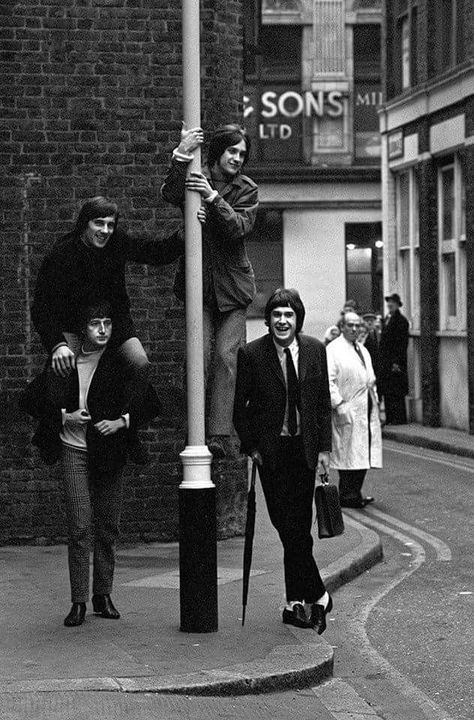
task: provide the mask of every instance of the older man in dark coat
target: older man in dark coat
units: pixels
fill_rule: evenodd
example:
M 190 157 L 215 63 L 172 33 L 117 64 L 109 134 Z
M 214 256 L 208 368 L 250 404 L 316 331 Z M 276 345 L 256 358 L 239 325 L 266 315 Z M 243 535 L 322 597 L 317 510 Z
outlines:
M 405 424 L 407 420 L 405 401 L 405 397 L 408 393 L 407 354 L 409 331 L 409 324 L 406 318 L 400 313 L 400 308 L 403 304 L 400 297 L 396 292 L 384 297 L 388 307 L 388 314 L 384 320 L 381 334 L 379 350 L 379 369 L 377 379 L 377 384 L 379 392 L 384 398 L 386 417 L 386 424 Z

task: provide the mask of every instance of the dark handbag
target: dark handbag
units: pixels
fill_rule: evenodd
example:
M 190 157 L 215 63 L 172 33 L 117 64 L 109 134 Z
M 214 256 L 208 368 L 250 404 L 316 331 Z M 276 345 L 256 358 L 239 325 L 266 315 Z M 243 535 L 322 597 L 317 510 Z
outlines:
M 318 538 L 329 538 L 341 535 L 344 531 L 344 525 L 340 503 L 338 490 L 336 486 L 329 484 L 329 479 L 326 474 L 321 477 L 321 484 L 317 485 L 315 489 L 315 500 L 317 516 L 318 534 Z

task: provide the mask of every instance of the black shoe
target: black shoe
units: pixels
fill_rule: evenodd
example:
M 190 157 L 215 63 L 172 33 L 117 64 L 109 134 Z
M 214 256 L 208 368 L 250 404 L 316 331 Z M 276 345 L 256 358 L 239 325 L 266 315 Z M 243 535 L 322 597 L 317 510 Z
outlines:
M 224 445 L 224 440 L 225 436 L 218 435 L 210 436 L 207 442 L 208 449 L 216 460 L 226 458 L 226 451 Z
M 358 509 L 364 508 L 367 505 L 374 502 L 374 497 L 369 496 L 367 497 L 361 498 L 357 500 L 340 500 L 341 507 L 353 508 Z
M 104 595 L 93 595 L 92 602 L 94 613 L 99 615 L 103 618 L 110 619 L 120 619 L 120 614 L 113 604 L 109 594 Z
M 84 622 L 86 611 L 86 603 L 73 603 L 71 609 L 69 613 L 64 620 L 64 625 L 67 627 L 79 626 Z
M 300 603 L 295 603 L 290 611 L 286 607 L 283 611 L 282 617 L 283 623 L 292 625 L 298 627 L 303 628 L 307 628 L 311 627 L 311 626 L 307 618 L 304 606 Z
M 326 621 L 326 615 L 331 612 L 333 607 L 332 599 L 329 595 L 329 600 L 325 609 L 323 605 L 317 603 L 313 603 L 312 606 L 310 620 L 310 624 L 313 629 L 317 631 L 318 634 L 322 634 L 326 629 L 327 626 Z
M 136 464 L 143 465 L 147 464 L 149 460 L 149 456 L 147 450 L 141 442 L 136 431 L 137 430 L 129 430 L 127 438 L 127 444 L 129 459 Z

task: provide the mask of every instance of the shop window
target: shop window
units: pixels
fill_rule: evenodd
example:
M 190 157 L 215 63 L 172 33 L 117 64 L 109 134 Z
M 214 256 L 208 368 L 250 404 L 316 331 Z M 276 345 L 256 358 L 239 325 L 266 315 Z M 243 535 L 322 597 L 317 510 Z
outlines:
M 463 331 L 466 327 L 466 298 L 465 203 L 465 186 L 460 162 L 457 156 L 444 161 L 438 168 L 438 215 L 440 302 L 440 331 Z
M 433 47 L 432 61 L 429 66 L 429 75 L 433 76 L 442 72 L 453 66 L 457 60 L 457 26 L 458 22 L 457 11 L 458 0 L 440 0 L 430 8 L 432 29 L 431 36 Z
M 346 223 L 345 228 L 346 262 L 346 297 L 354 299 L 362 312 L 371 310 L 377 312 L 383 312 L 383 284 L 382 280 L 383 248 L 381 237 L 381 223 Z
M 266 303 L 272 292 L 283 284 L 283 229 L 282 214 L 280 210 L 269 208 L 259 208 L 253 231 L 246 241 L 247 251 L 255 273 L 257 293 L 255 298 L 248 310 L 248 318 L 259 318 L 264 317 L 264 311 Z
M 399 0 L 396 6 L 395 21 L 395 35 L 394 54 L 395 76 L 393 83 L 396 94 L 416 85 L 417 81 L 417 0 Z
M 420 328 L 420 296 L 419 292 L 420 278 L 419 243 L 419 225 L 418 188 L 416 175 L 413 169 L 396 174 L 395 180 L 396 196 L 396 230 L 398 261 L 398 280 L 400 288 L 400 293 L 404 302 L 405 313 L 410 320 L 412 329 L 417 332 Z

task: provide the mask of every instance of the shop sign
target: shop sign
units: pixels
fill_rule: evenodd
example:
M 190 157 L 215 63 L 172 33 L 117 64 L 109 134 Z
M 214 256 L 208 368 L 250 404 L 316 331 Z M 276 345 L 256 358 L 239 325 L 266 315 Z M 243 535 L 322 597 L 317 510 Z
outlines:
M 320 117 L 338 118 L 343 115 L 344 107 L 343 93 L 335 90 L 328 90 L 305 91 L 283 88 L 267 89 L 260 95 L 259 120 L 257 130 L 259 140 L 275 140 L 288 141 L 300 127 L 300 123 L 303 118 Z M 244 95 L 244 118 L 253 125 L 257 111 L 255 104 L 248 95 Z
M 389 160 L 395 159 L 403 156 L 404 152 L 404 142 L 403 131 L 399 130 L 388 135 L 388 156 Z

